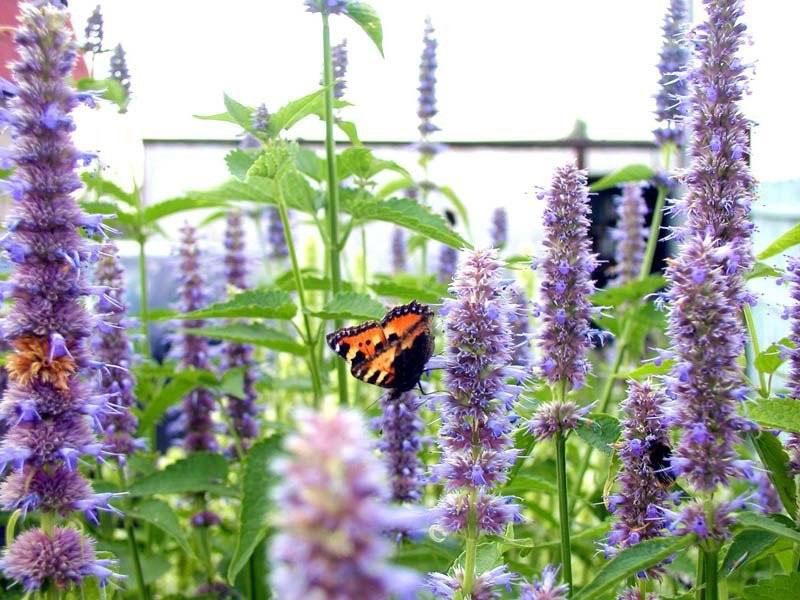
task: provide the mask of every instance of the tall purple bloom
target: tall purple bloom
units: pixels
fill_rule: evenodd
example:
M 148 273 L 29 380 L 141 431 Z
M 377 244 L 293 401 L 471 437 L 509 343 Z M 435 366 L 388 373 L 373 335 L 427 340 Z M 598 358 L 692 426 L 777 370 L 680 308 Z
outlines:
M 348 65 L 347 39 L 343 39 L 339 44 L 335 45 L 331 48 L 331 52 L 334 87 L 334 98 L 339 99 L 343 97 L 346 86 L 346 76 Z
M 501 249 L 506 246 L 508 239 L 508 222 L 506 209 L 502 207 L 497 207 L 492 214 L 492 226 L 490 232 L 492 246 L 496 248 Z
M 267 232 L 268 254 L 268 258 L 279 259 L 288 257 L 288 247 L 283 226 L 278 208 L 273 207 L 266 208 L 267 222 Z
M 753 262 L 750 236 L 754 225 L 749 221 L 750 206 L 755 194 L 755 183 L 747 164 L 749 120 L 740 111 L 739 104 L 748 87 L 747 66 L 736 56 L 744 40 L 746 27 L 740 20 L 743 13 L 742 0 L 703 0 L 708 16 L 706 22 L 697 27 L 692 37 L 695 49 L 695 64 L 690 74 L 691 92 L 691 122 L 690 166 L 683 178 L 687 193 L 675 208 L 685 216 L 686 223 L 683 237 L 693 235 L 710 238 L 727 248 L 727 255 L 722 257 L 727 275 L 740 275 L 748 271 Z M 731 301 L 739 306 L 746 300 L 742 284 L 731 287 Z
M 621 441 L 616 445 L 621 464 L 618 493 L 609 497 L 607 501 L 609 508 L 614 515 L 613 529 L 608 538 L 607 554 L 613 554 L 618 549 L 629 547 L 647 539 L 662 535 L 665 524 L 662 510 L 668 499 L 667 483 L 670 477 L 669 464 L 670 445 L 663 407 L 667 400 L 662 391 L 649 382 L 630 381 L 628 388 L 628 396 L 622 405 L 623 415 Z
M 304 0 L 304 4 L 306 5 L 306 10 L 311 13 L 340 14 L 347 14 L 347 8 L 348 0 Z
M 257 132 L 263 134 L 267 134 L 271 115 L 263 102 L 256 109 L 253 113 L 251 120 L 252 128 Z
M 530 302 L 524 291 L 518 285 L 514 285 L 509 288 L 510 309 L 508 312 L 507 317 L 512 334 L 513 347 L 512 354 L 512 360 L 514 364 L 524 369 L 528 372 L 532 365 L 532 359 L 530 346 L 531 338 L 529 318 L 530 310 Z
M 429 136 L 440 129 L 432 121 L 438 112 L 436 104 L 436 71 L 438 66 L 437 57 L 437 51 L 438 41 L 433 37 L 434 29 L 430 20 L 426 18 L 423 42 L 423 50 L 420 63 L 418 107 L 417 113 L 420 120 L 418 130 L 423 138 L 417 148 L 425 156 L 431 157 L 438 152 L 438 146 L 429 142 Z
M 393 500 L 399 502 L 417 502 L 420 498 L 420 494 L 423 481 L 423 464 L 419 456 L 421 445 L 420 433 L 423 429 L 423 424 L 418 414 L 419 400 L 414 392 L 398 392 L 390 389 L 381 399 L 382 416 L 379 421 L 382 437 L 379 447 L 385 458 L 390 477 Z
M 241 399 L 230 395 L 227 399 L 228 411 L 243 449 L 247 450 L 258 433 L 257 410 L 252 346 L 230 341 L 225 344 L 225 369 L 244 368 L 244 395 Z M 245 253 L 245 233 L 242 226 L 242 212 L 235 211 L 228 214 L 225 236 L 225 267 L 226 281 L 230 287 L 242 290 L 247 288 L 247 270 Z
M 617 208 L 617 226 L 612 235 L 616 241 L 615 266 L 612 271 L 615 276 L 614 281 L 616 285 L 622 285 L 638 279 L 643 261 L 648 233 L 645 220 L 647 209 L 640 184 L 629 184 L 623 185 L 623 195 L 616 200 Z
M 391 234 L 391 246 L 392 272 L 396 274 L 407 272 L 407 245 L 405 231 L 399 227 L 393 227 Z
M 450 246 L 445 245 L 441 245 L 438 259 L 437 276 L 437 280 L 441 283 L 450 283 L 456 271 L 458 260 L 458 251 Z
M 590 319 L 593 311 L 588 296 L 595 290 L 591 275 L 597 260 L 592 254 L 588 228 L 590 210 L 586 174 L 570 164 L 556 170 L 549 190 L 540 195 L 548 202 L 543 216 L 545 233 L 545 256 L 539 265 L 542 275 L 541 291 L 542 303 L 540 308 L 542 321 L 539 345 L 542 357 L 540 365 L 544 375 L 550 384 L 565 382 L 570 389 L 582 387 L 590 368 L 587 356 L 591 343 Z
M 4 337 L 13 349 L 6 362 L 9 380 L 0 411 L 9 427 L 0 448 L 0 472 L 10 465 L 14 468 L 0 486 L 0 507 L 6 511 L 39 511 L 49 517 L 41 527 L 30 529 L 16 537 L 0 558 L 0 569 L 29 592 L 50 585 L 64 590 L 86 577 L 97 576 L 104 585 L 111 573 L 94 554 L 92 538 L 69 527 L 56 527 L 53 522 L 72 517 L 73 512 L 82 511 L 89 520 L 97 522 L 97 510 L 113 510 L 108 503 L 113 494 L 94 494 L 91 485 L 77 467 L 81 455 L 101 459 L 102 448 L 92 428 L 99 430 L 99 420 L 109 408 L 108 396 L 93 396 L 79 374 L 90 368 L 107 368 L 90 357 L 87 347 L 93 324 L 83 299 L 96 291 L 86 282 L 85 274 L 98 254 L 98 245 L 80 234 L 82 227 L 90 236 L 102 233 L 102 217 L 82 213 L 71 194 L 82 186 L 75 170 L 83 156 L 73 145 L 69 134 L 75 129 L 70 113 L 86 95 L 76 93 L 66 84 L 76 60 L 76 47 L 71 38 L 66 11 L 47 2 L 22 3 L 15 38 L 19 59 L 11 66 L 18 93 L 0 113 L 2 124 L 11 128 L 11 159 L 17 168 L 7 183 L 14 203 L 1 244 L 14 266 L 10 281 L 2 286 L 4 295 L 14 300 L 3 326 Z
M 208 389 L 198 388 L 188 394 L 183 401 L 184 446 L 190 451 L 218 451 L 218 446 L 214 434 L 213 412 L 215 407 L 214 397 Z M 205 280 L 203 276 L 200 261 L 200 253 L 195 228 L 185 223 L 181 230 L 180 263 L 180 308 L 182 313 L 188 313 L 203 308 L 206 302 Z M 193 367 L 199 369 L 208 369 L 210 365 L 208 353 L 208 343 L 205 338 L 188 333 L 183 333 L 181 341 L 181 367 Z M 204 327 L 205 322 L 201 320 L 183 320 L 183 328 L 187 329 Z
M 301 410 L 297 415 L 297 432 L 286 440 L 287 457 L 276 462 L 274 469 L 283 479 L 276 491 L 276 505 L 283 507 L 275 521 L 279 533 L 273 539 L 270 554 L 273 565 L 272 581 L 278 597 L 288 600 L 355 598 L 387 599 L 393 594 L 403 598 L 413 598 L 418 583 L 415 575 L 390 565 L 391 543 L 384 535 L 385 531 L 407 527 L 403 514 L 388 506 L 390 494 L 383 465 L 374 455 L 362 418 L 355 412 L 341 411 L 326 415 Z
M 114 50 L 110 60 L 111 78 L 117 81 L 125 91 L 126 95 L 130 95 L 130 90 L 131 86 L 130 75 L 127 64 L 126 54 L 121 44 L 118 44 Z
M 83 48 L 86 52 L 98 53 L 102 51 L 102 46 L 104 34 L 104 24 L 103 17 L 100 5 L 98 4 L 87 21 L 84 32 L 85 42 Z
M 787 384 L 789 396 L 794 399 L 800 401 L 800 257 L 789 257 L 785 277 L 789 283 L 792 305 L 786 309 L 786 315 L 790 320 L 791 331 L 789 337 L 793 344 L 793 348 L 788 349 L 789 373 Z M 800 474 L 800 434 L 791 433 L 787 445 L 790 461 L 790 466 L 794 474 Z
M 500 534 L 509 523 L 519 520 L 519 507 L 508 498 L 493 494 L 491 489 L 503 484 L 517 454 L 510 435 L 512 424 L 511 408 L 522 388 L 507 383 L 508 378 L 522 378 L 523 371 L 512 364 L 512 338 L 507 318 L 509 302 L 502 282 L 503 268 L 492 249 L 467 253 L 451 286 L 455 298 L 446 300 L 440 312 L 445 318 L 447 348 L 444 358 L 446 391 L 440 399 L 442 424 L 438 435 L 443 457 L 434 470 L 434 476 L 443 482 L 448 493 L 439 504 L 439 525 L 448 532 L 465 532 L 470 514 L 475 514 L 478 532 Z M 459 588 L 458 576 L 449 579 L 455 590 Z M 440 582 L 443 575 L 436 575 L 433 580 Z
M 130 371 L 132 364 L 132 348 L 125 329 L 130 326 L 127 316 L 128 307 L 125 297 L 125 272 L 118 259 L 116 246 L 108 243 L 104 249 L 105 253 L 98 262 L 95 271 L 95 280 L 100 289 L 96 308 L 101 326 L 93 341 L 93 347 L 97 357 L 101 362 L 115 366 L 101 372 L 98 387 L 98 392 L 109 396 L 117 409 L 103 417 L 104 439 L 107 450 L 114 455 L 120 463 L 124 463 L 128 455 L 143 447 L 143 440 L 135 438 L 139 419 L 131 412 L 136 403 L 134 392 L 134 381 Z
M 519 600 L 567 600 L 569 588 L 567 584 L 557 584 L 558 568 L 548 565 L 542 571 L 541 578 L 535 580 L 530 584 L 523 584 Z
M 688 113 L 689 104 L 688 97 L 687 66 L 690 56 L 690 46 L 686 31 L 689 21 L 689 14 L 686 0 L 671 0 L 663 25 L 663 43 L 658 66 L 660 76 L 659 83 L 660 87 L 656 97 L 656 117 L 662 125 L 653 132 L 659 145 L 671 142 L 681 147 L 685 141 L 684 121 Z

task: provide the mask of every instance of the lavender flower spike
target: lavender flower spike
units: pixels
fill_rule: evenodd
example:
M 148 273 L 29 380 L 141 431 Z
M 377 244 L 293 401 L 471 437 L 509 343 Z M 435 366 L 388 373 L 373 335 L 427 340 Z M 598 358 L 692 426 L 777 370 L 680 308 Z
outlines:
M 274 259 L 281 259 L 288 257 L 288 248 L 282 223 L 278 209 L 274 207 L 269 207 L 266 209 L 267 221 L 267 229 L 268 257 Z
M 306 5 L 306 10 L 311 13 L 340 14 L 347 14 L 348 0 L 304 0 L 304 4 Z
M 230 341 L 224 346 L 226 370 L 237 368 L 244 368 L 244 397 L 239 398 L 230 395 L 227 399 L 227 406 L 235 431 L 243 450 L 247 450 L 258 433 L 257 410 L 252 346 Z M 238 210 L 228 214 L 225 236 L 225 272 L 228 285 L 239 290 L 247 289 L 247 269 L 244 248 L 245 235 L 242 224 L 242 214 Z
M 530 310 L 530 302 L 524 291 L 518 285 L 514 285 L 509 288 L 509 299 L 511 303 L 507 317 L 512 334 L 513 345 L 512 358 L 513 363 L 524 370 L 527 375 L 530 371 L 533 361 L 530 348 L 531 338 L 529 318 Z
M 741 275 L 749 270 L 754 260 L 751 245 L 752 223 L 749 219 L 750 206 L 755 196 L 755 182 L 747 165 L 749 120 L 742 114 L 739 105 L 748 88 L 747 67 L 736 55 L 743 44 L 746 27 L 740 20 L 743 13 L 743 2 L 739 0 L 703 0 L 709 17 L 693 34 L 696 62 L 690 74 L 691 90 L 691 123 L 690 166 L 683 178 L 687 194 L 674 206 L 685 218 L 684 238 L 693 235 L 712 238 L 728 249 L 723 259 L 726 274 Z M 739 306 L 747 299 L 741 284 L 730 289 L 730 301 Z
M 104 429 L 105 446 L 122 464 L 135 450 L 143 448 L 143 441 L 135 438 L 138 425 L 138 420 L 131 410 L 135 405 L 134 384 L 130 369 L 133 355 L 131 344 L 125 330 L 130 324 L 127 319 L 128 306 L 125 297 L 125 277 L 124 270 L 118 259 L 116 246 L 109 244 L 104 247 L 105 253 L 96 264 L 95 277 L 99 298 L 95 308 L 102 325 L 92 342 L 97 358 L 104 363 L 118 367 L 101 371 L 97 390 L 99 395 L 107 395 L 114 403 L 116 410 L 101 418 Z
M 670 447 L 665 416 L 662 408 L 666 402 L 665 394 L 648 381 L 644 382 L 630 381 L 628 385 L 628 395 L 622 406 L 623 414 L 621 441 L 616 446 L 622 464 L 618 478 L 619 486 L 618 494 L 608 497 L 607 504 L 614 517 L 613 529 L 608 538 L 607 554 L 614 554 L 616 550 L 635 545 L 642 541 L 662 535 L 665 525 L 662 509 L 668 500 L 668 492 L 664 483 L 670 482 L 669 463 Z
M 381 399 L 382 416 L 379 421 L 383 436 L 378 446 L 384 455 L 390 476 L 392 491 L 392 499 L 397 502 L 415 502 L 419 501 L 423 478 L 423 464 L 418 454 L 421 449 L 420 433 L 424 426 L 418 414 L 418 398 L 414 392 L 397 392 L 391 389 Z
M 395 274 L 407 272 L 407 250 L 405 233 L 403 229 L 399 227 L 393 227 L 391 235 L 391 244 L 392 272 Z
M 567 584 L 557 584 L 558 568 L 547 564 L 542 571 L 541 579 L 534 580 L 532 584 L 523 584 L 519 600 L 567 600 L 569 590 Z
M 541 293 L 542 297 L 541 313 L 542 322 L 539 346 L 542 357 L 540 364 L 543 374 L 551 385 L 562 381 L 570 388 L 578 388 L 583 385 L 590 366 L 586 357 L 591 344 L 590 319 L 593 310 L 588 296 L 595 290 L 591 275 L 597 260 L 590 252 L 591 244 L 588 231 L 590 210 L 586 174 L 570 164 L 556 170 L 550 189 L 539 196 L 548 201 L 544 214 L 545 241 L 545 256 L 539 265 L 542 275 Z
M 185 430 L 184 444 L 188 451 L 218 451 L 218 446 L 214 434 L 213 414 L 215 403 L 212 393 L 205 388 L 196 388 L 184 398 L 182 407 Z M 180 264 L 180 308 L 183 313 L 188 313 L 202 308 L 206 301 L 205 280 L 202 274 L 200 262 L 200 252 L 197 241 L 196 230 L 186 223 L 181 229 Z M 181 366 L 202 369 L 209 369 L 208 343 L 205 338 L 191 334 L 184 333 L 181 342 Z M 201 320 L 184 320 L 182 326 L 186 329 L 203 327 L 205 323 Z
M 0 510 L 41 513 L 45 525 L 20 533 L 1 555 L 0 569 L 29 593 L 45 587 L 64 590 L 80 585 L 85 577 L 96 576 L 103 585 L 111 575 L 107 561 L 95 558 L 92 538 L 71 527 L 57 525 L 60 519 L 74 518 L 78 510 L 94 521 L 98 510 L 112 510 L 106 494 L 94 494 L 90 483 L 76 466 L 79 458 L 86 455 L 102 461 L 102 445 L 97 442 L 89 414 L 103 414 L 107 409 L 106 398 L 92 397 L 80 374 L 98 364 L 87 352 L 93 322 L 83 302 L 93 291 L 84 277 L 98 253 L 98 244 L 79 232 L 89 217 L 81 211 L 71 194 L 82 186 L 76 172 L 81 155 L 69 137 L 75 126 L 70 114 L 82 98 L 66 84 L 75 64 L 77 49 L 69 30 L 67 11 L 50 3 L 30 2 L 20 4 L 19 24 L 14 37 L 19 57 L 11 68 L 19 93 L 8 100 L 8 108 L 2 110 L 2 121 L 10 127 L 11 148 L 9 157 L 16 167 L 10 181 L 15 201 L 2 244 L 13 264 L 13 272 L 3 291 L 13 302 L 3 326 L 4 337 L 13 350 L 6 362 L 9 384 L 0 406 L 0 413 L 9 427 L 0 448 L 0 469 L 14 468 L 0 486 Z
M 623 185 L 623 195 L 617 199 L 617 227 L 613 232 L 613 236 L 617 243 L 615 255 L 616 264 L 613 270 L 615 285 L 622 285 L 638 279 L 643 261 L 648 233 L 645 221 L 647 209 L 640 184 L 629 184 Z
M 276 505 L 283 507 L 276 518 L 277 533 L 271 545 L 272 581 L 278 597 L 285 600 L 365 598 L 384 600 L 394 595 L 400 598 L 414 598 L 419 583 L 416 575 L 388 564 L 392 545 L 383 532 L 404 527 L 402 513 L 388 506 L 389 492 L 384 468 L 373 452 L 362 418 L 356 412 L 340 411 L 329 414 L 318 414 L 303 410 L 297 413 L 297 432 L 286 440 L 287 457 L 275 462 L 274 469 L 283 479 L 276 491 Z
M 334 89 L 334 99 L 340 99 L 343 97 L 346 86 L 346 77 L 348 62 L 347 40 L 343 39 L 339 44 L 335 45 L 331 48 L 332 67 L 333 71 Z
M 437 280 L 441 283 L 449 284 L 453 277 L 456 271 L 458 259 L 458 252 L 456 249 L 446 245 L 441 245 L 438 260 Z
M 420 152 L 424 155 L 431 155 L 436 153 L 435 145 L 428 143 L 428 136 L 439 129 L 432 121 L 438 112 L 435 95 L 437 62 L 437 50 L 438 42 L 433 36 L 434 30 L 430 20 L 426 18 L 423 42 L 423 50 L 420 64 L 418 108 L 417 114 L 420 119 L 419 131 L 423 139 L 419 146 Z
M 98 4 L 93 11 L 86 24 L 84 33 L 85 43 L 83 47 L 84 51 L 95 54 L 101 52 L 104 34 L 104 22 L 100 4 Z
M 502 249 L 506 246 L 508 239 L 508 222 L 506 210 L 499 206 L 492 214 L 491 243 L 494 248 Z
M 510 499 L 492 493 L 492 488 L 503 484 L 517 454 L 511 438 L 512 420 L 510 412 L 521 388 L 507 383 L 508 378 L 517 378 L 523 371 L 512 364 L 513 343 L 507 317 L 509 302 L 502 282 L 503 268 L 492 249 L 467 253 L 450 288 L 455 298 L 445 301 L 440 313 L 444 316 L 447 346 L 444 359 L 447 392 L 441 400 L 442 425 L 439 434 L 439 442 L 442 449 L 441 463 L 434 468 L 433 475 L 442 480 L 448 493 L 439 504 L 439 526 L 450 532 L 466 532 L 469 514 L 476 515 L 478 532 L 501 533 L 509 523 L 519 521 L 519 508 Z M 446 576 L 433 576 L 434 582 Z M 460 587 L 457 579 L 451 584 Z
M 541 440 L 552 438 L 558 433 L 565 435 L 576 429 L 582 422 L 586 421 L 586 416 L 594 406 L 594 403 L 580 408 L 574 401 L 567 401 L 555 400 L 539 405 L 531 418 L 528 427 L 531 434 Z
M 791 398 L 800 401 L 800 257 L 788 257 L 785 278 L 789 284 L 792 303 L 786 310 L 785 316 L 789 317 L 791 329 L 789 339 L 793 342 L 793 347 L 787 349 L 789 366 L 789 374 L 787 380 L 788 393 Z M 800 434 L 791 433 L 787 442 L 787 449 L 790 460 L 790 468 L 795 475 L 800 474 Z
M 680 147 L 685 143 L 684 121 L 688 113 L 688 97 L 687 65 L 690 57 L 690 47 L 686 36 L 689 19 L 687 0 L 671 0 L 663 25 L 663 43 L 658 66 L 660 77 L 659 81 L 660 89 L 656 96 L 656 117 L 662 125 L 653 132 L 659 147 L 671 142 Z
M 126 93 L 126 95 L 130 95 L 131 82 L 130 81 L 130 75 L 127 64 L 126 54 L 121 44 L 118 44 L 115 48 L 110 60 L 111 78 L 117 81 L 122 86 Z

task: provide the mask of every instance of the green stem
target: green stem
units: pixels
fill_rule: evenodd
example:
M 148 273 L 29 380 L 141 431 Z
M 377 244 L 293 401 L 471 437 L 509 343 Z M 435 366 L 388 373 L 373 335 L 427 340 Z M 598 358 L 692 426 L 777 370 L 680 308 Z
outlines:
M 361 226 L 361 238 L 362 254 L 361 259 L 362 283 L 363 291 L 366 293 L 368 286 L 368 270 L 367 249 L 366 226 Z
M 311 376 L 315 407 L 319 408 L 322 400 L 322 389 L 319 368 L 316 351 L 316 337 L 313 333 L 306 303 L 306 294 L 288 217 L 288 212 L 285 200 L 280 185 L 276 185 L 276 194 L 279 213 L 284 231 L 287 247 L 289 254 L 303 319 L 306 342 L 308 353 L 307 359 Z
M 139 246 L 138 266 L 140 283 L 140 313 L 141 327 L 143 335 L 142 346 L 142 353 L 146 358 L 150 358 L 149 327 L 149 298 L 147 269 L 146 252 L 146 236 L 140 235 L 137 241 Z
M 470 492 L 469 499 L 469 508 L 466 538 L 464 572 L 464 577 L 462 587 L 462 597 L 466 600 L 470 598 L 476 575 L 475 571 L 476 567 L 477 555 L 478 532 L 477 525 L 477 489 L 473 488 Z
M 751 308 L 749 304 L 745 303 L 743 307 L 743 314 L 750 339 L 752 347 L 754 358 L 760 354 L 760 346 L 753 316 Z M 767 384 L 765 375 L 762 371 L 758 371 L 759 381 L 759 392 L 762 397 L 768 397 L 769 393 L 769 389 Z
M 647 600 L 647 579 L 639 579 L 638 584 L 639 582 L 639 592 L 640 600 Z
M 144 600 L 150 600 L 151 597 L 149 589 L 145 582 L 142 565 L 137 543 L 132 519 L 126 515 L 123 520 L 134 569 L 134 573 L 140 597 Z M 119 469 L 119 477 L 122 490 L 128 490 L 124 469 L 120 464 Z
M 561 559 L 563 566 L 563 578 L 569 588 L 568 595 L 572 596 L 572 577 L 569 511 L 567 491 L 566 458 L 566 439 L 561 431 L 557 431 L 555 436 L 556 452 L 556 466 L 561 542 Z
M 719 600 L 718 583 L 718 549 L 708 550 L 702 549 L 701 553 L 704 564 L 703 575 L 704 600 Z
M 325 213 L 328 227 L 327 247 L 330 266 L 331 284 L 332 295 L 338 294 L 341 289 L 341 272 L 339 238 L 339 209 L 338 186 L 336 167 L 335 141 L 333 134 L 334 120 L 333 109 L 334 99 L 333 88 L 334 84 L 328 16 L 323 10 L 322 14 L 323 36 L 323 60 L 324 70 L 323 74 L 324 92 L 325 127 L 326 131 L 325 145 L 327 166 L 327 180 L 328 194 Z M 348 404 L 348 380 L 344 361 L 336 361 L 339 398 L 340 405 L 344 406 Z M 342 320 L 335 320 L 335 328 L 342 327 Z

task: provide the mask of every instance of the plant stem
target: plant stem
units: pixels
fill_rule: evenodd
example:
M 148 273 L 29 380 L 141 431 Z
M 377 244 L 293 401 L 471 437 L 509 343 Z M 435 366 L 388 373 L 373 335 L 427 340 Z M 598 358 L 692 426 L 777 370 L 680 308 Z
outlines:
M 718 585 L 718 550 L 708 550 L 702 549 L 701 553 L 704 564 L 703 574 L 704 590 L 704 600 L 719 600 Z
M 338 294 L 341 289 L 341 272 L 339 238 L 339 209 L 338 184 L 336 166 L 335 141 L 333 135 L 334 120 L 333 111 L 334 98 L 333 89 L 333 73 L 328 15 L 322 10 L 323 40 L 323 70 L 325 122 L 326 133 L 325 144 L 327 167 L 327 183 L 328 191 L 326 207 L 326 217 L 328 228 L 327 247 L 330 266 L 331 284 L 332 295 Z M 344 361 L 336 361 L 339 397 L 339 403 L 343 406 L 348 405 L 348 382 Z M 342 320 L 335 320 L 335 328 L 342 327 Z
M 561 559 L 563 566 L 563 578 L 569 588 L 568 597 L 572 596 L 572 578 L 569 512 L 567 490 L 566 461 L 566 439 L 561 431 L 557 431 L 555 436 L 556 452 L 556 466 L 561 542 Z
M 756 328 L 750 305 L 745 303 L 743 307 L 743 314 L 752 347 L 754 358 L 760 354 L 760 347 Z M 766 397 L 769 395 L 769 391 L 764 372 L 758 370 L 759 382 L 759 392 L 762 397 Z
M 316 351 L 316 337 L 313 333 L 307 309 L 305 290 L 289 222 L 286 204 L 280 184 L 275 186 L 279 213 L 283 228 L 301 309 L 308 354 L 307 359 L 311 376 L 315 407 L 319 409 L 322 399 L 322 389 Z
M 143 335 L 142 346 L 142 352 L 145 358 L 150 358 L 149 325 L 149 294 L 147 268 L 146 253 L 146 237 L 140 234 L 137 241 L 139 247 L 138 266 L 140 285 L 140 313 L 141 327 Z
M 123 520 L 134 569 L 134 572 L 140 596 L 143 600 L 150 600 L 151 597 L 149 589 L 145 582 L 142 566 L 134 531 L 133 522 L 129 516 L 125 515 Z M 128 490 L 124 468 L 120 464 L 119 469 L 119 477 L 122 490 Z
M 471 597 L 473 587 L 476 573 L 475 573 L 477 554 L 478 531 L 477 526 L 477 489 L 473 488 L 470 492 L 469 499 L 469 509 L 466 537 L 464 572 L 464 578 L 462 586 L 462 597 L 466 600 Z

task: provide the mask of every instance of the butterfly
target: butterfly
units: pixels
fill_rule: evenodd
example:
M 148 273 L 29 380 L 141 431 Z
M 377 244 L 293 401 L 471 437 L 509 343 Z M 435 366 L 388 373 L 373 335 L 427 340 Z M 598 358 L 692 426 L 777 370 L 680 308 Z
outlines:
M 371 384 L 399 391 L 407 391 L 417 385 L 424 369 L 433 352 L 434 338 L 431 329 L 432 310 L 426 305 L 414 301 L 391 309 L 380 322 L 368 321 L 357 326 L 340 329 L 327 335 L 326 340 L 331 349 L 349 362 L 352 375 L 358 379 Z

